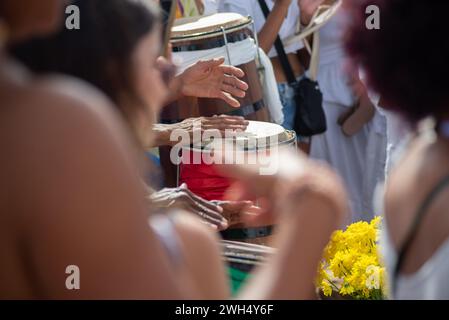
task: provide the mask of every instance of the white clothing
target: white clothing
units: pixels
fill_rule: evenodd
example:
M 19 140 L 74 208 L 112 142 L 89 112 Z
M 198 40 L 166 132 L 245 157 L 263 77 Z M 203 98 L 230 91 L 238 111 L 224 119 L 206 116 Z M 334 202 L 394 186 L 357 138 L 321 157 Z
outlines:
M 263 27 L 266 21 L 265 17 L 257 0 L 219 0 L 218 11 L 221 12 L 233 12 L 238 13 L 244 16 L 251 16 L 254 21 L 256 31 L 259 32 Z M 287 17 L 285 19 L 278 34 L 282 40 L 294 35 L 297 29 L 299 23 L 300 15 L 299 7 L 297 1 L 292 1 L 288 11 Z M 294 53 L 303 48 L 302 42 L 297 42 L 285 47 L 285 51 L 287 54 Z M 271 58 L 278 56 L 274 47 L 274 45 L 268 55 Z M 266 0 L 267 6 L 272 11 L 274 4 L 273 0 Z
M 218 1 L 220 0 L 205 0 L 204 2 L 205 12 L 204 10 L 204 15 L 208 15 L 212 14 L 217 13 L 218 9 Z
M 230 62 L 227 55 L 227 51 L 225 46 L 218 48 L 203 50 L 179 52 L 172 52 L 173 60 L 178 68 L 178 74 L 182 73 L 193 64 L 200 60 L 206 60 L 223 57 L 225 58 L 225 64 L 237 66 L 256 60 L 258 49 L 252 37 L 245 40 L 233 43 L 229 43 L 229 54 L 232 62 Z M 264 95 L 264 100 L 268 108 L 272 120 L 278 124 L 282 124 L 284 120 L 281 101 L 277 87 L 274 71 L 270 60 L 259 47 L 260 62 L 265 71 L 264 78 L 262 83 Z
M 386 178 L 393 168 L 395 159 L 399 148 L 402 144 L 408 137 L 411 132 L 409 125 L 405 121 L 401 116 L 393 112 L 389 111 L 384 111 L 386 115 L 387 121 L 387 136 L 388 140 L 387 147 L 387 155 L 385 172 Z
M 313 136 L 311 142 L 311 157 L 329 163 L 340 175 L 343 179 L 349 194 L 350 201 L 351 215 L 349 223 L 362 220 L 369 221 L 376 215 L 372 203 L 374 190 L 377 184 L 384 179 L 385 154 L 386 150 L 386 118 L 377 111 L 373 120 L 364 126 L 358 133 L 351 137 L 345 136 L 337 122 L 340 116 L 355 104 L 356 100 L 349 85 L 349 79 L 345 71 L 345 57 L 343 45 L 344 23 L 346 17 L 341 10 L 320 31 L 320 61 L 318 75 L 318 80 L 323 96 L 323 106 L 326 116 L 327 130 L 324 134 Z
M 449 239 L 443 242 L 432 256 L 420 267 L 418 271 L 410 275 L 399 275 L 396 284 L 395 296 L 390 291 L 390 298 L 398 300 L 449 300 L 449 287 L 447 279 L 449 279 Z M 392 284 L 398 254 L 390 238 L 386 219 L 384 218 L 382 222 L 381 238 L 379 248 L 382 259 L 387 271 L 388 283 Z M 383 212 L 384 188 L 383 184 L 379 186 L 376 192 L 375 201 L 376 208 L 379 212 Z M 402 154 L 409 139 L 405 139 L 399 152 Z
M 237 66 L 248 63 L 256 59 L 257 55 L 257 47 L 254 40 L 250 38 L 245 39 L 245 40 L 228 44 L 230 60 L 228 58 L 226 46 L 222 46 L 222 47 L 204 50 L 174 52 L 172 53 L 173 59 L 178 69 L 178 74 L 182 73 L 190 66 L 201 60 L 206 60 L 224 57 L 225 59 L 225 64 L 230 65 Z
M 272 122 L 280 125 L 284 122 L 284 118 L 283 107 L 278 89 L 274 71 L 271 61 L 269 58 L 261 48 L 259 48 L 260 62 L 264 69 L 264 74 L 262 84 L 264 97 L 264 101 L 268 108 Z

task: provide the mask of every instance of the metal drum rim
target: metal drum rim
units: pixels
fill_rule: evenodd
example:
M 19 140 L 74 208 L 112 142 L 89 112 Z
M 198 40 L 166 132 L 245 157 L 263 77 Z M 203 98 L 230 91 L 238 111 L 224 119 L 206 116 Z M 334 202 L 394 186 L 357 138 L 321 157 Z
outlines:
M 222 29 L 218 25 L 213 27 L 215 28 L 210 31 L 203 31 L 190 34 L 184 35 L 175 36 L 171 37 L 170 42 L 173 44 L 180 42 L 183 42 L 189 40 L 201 40 L 211 38 L 222 35 L 223 33 Z M 243 29 L 249 26 L 254 22 L 251 16 L 245 17 L 242 16 L 245 21 L 236 21 L 237 24 L 231 25 L 224 29 L 226 34 Z
M 273 147 L 278 147 L 295 144 L 297 137 L 297 136 L 296 132 L 292 130 L 286 130 L 282 133 L 288 134 L 292 134 L 290 138 L 273 145 L 266 145 L 262 147 L 251 148 L 242 148 L 244 149 L 238 151 L 248 152 L 261 150 L 265 150 L 269 149 Z M 197 146 L 190 145 L 188 146 L 182 146 L 181 150 L 184 151 L 184 150 L 189 151 L 194 151 L 203 152 L 207 146 L 203 146 L 203 144 L 201 147 Z

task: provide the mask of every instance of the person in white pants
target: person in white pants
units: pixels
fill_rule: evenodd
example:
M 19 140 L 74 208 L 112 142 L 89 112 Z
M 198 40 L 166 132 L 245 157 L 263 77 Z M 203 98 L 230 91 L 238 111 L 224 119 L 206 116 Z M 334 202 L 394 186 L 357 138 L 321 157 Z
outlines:
M 384 176 L 386 141 L 386 124 L 385 117 L 376 110 L 373 119 L 365 124 L 356 134 L 349 136 L 344 134 L 341 127 L 338 123 L 339 118 L 358 102 L 359 97 L 355 94 L 351 84 L 352 77 L 346 69 L 346 55 L 343 42 L 345 16 L 345 12 L 341 9 L 320 31 L 320 60 L 318 76 L 318 80 L 323 96 L 323 106 L 327 121 L 327 132 L 312 137 L 310 154 L 312 158 L 322 160 L 330 164 L 343 178 L 349 193 L 351 208 L 351 217 L 349 223 L 362 220 L 368 221 L 380 213 L 374 212 L 372 201 L 373 193 L 378 182 L 383 181 Z

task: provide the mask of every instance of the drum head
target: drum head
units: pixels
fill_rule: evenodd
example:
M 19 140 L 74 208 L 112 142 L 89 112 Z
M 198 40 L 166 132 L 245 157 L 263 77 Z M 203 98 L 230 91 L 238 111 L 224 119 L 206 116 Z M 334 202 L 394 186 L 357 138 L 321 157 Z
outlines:
M 234 132 L 227 135 L 222 135 L 219 140 L 212 133 L 209 138 L 206 134 L 201 142 L 193 144 L 190 148 L 194 150 L 209 150 L 216 147 L 215 143 L 219 142 L 234 143 L 242 150 L 253 150 L 266 149 L 271 147 L 294 143 L 296 140 L 296 135 L 294 132 L 285 130 L 282 126 L 273 123 L 256 121 L 249 121 L 249 124 L 245 132 Z
M 242 29 L 246 27 L 252 23 L 252 19 L 249 17 L 245 17 L 236 13 L 218 13 L 207 16 L 180 19 L 175 21 L 175 25 L 172 29 L 171 40 L 173 42 L 180 41 L 184 41 L 192 38 L 199 39 L 213 37 L 222 34 L 222 26 L 226 32 L 230 32 Z

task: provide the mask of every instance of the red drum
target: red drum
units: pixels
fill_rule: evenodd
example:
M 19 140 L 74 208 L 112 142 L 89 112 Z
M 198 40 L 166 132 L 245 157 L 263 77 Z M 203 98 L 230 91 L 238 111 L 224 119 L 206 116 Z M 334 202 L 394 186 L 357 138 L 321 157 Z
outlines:
M 232 184 L 232 181 L 224 177 L 217 171 L 210 155 L 216 145 L 210 140 L 205 140 L 200 143 L 182 148 L 181 162 L 179 165 L 179 175 L 178 184 L 186 183 L 189 189 L 196 194 L 208 200 L 225 200 L 225 195 Z M 292 131 L 287 131 L 282 127 L 276 124 L 256 121 L 250 121 L 248 128 L 245 132 L 225 141 L 232 142 L 231 145 L 236 147 L 232 149 L 234 159 L 239 163 L 247 163 L 250 155 L 272 155 L 281 148 L 296 148 L 296 134 Z M 248 242 L 266 245 L 272 232 L 272 226 L 262 226 L 242 226 L 221 232 L 224 239 Z M 246 199 L 255 201 L 256 199 Z

